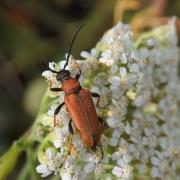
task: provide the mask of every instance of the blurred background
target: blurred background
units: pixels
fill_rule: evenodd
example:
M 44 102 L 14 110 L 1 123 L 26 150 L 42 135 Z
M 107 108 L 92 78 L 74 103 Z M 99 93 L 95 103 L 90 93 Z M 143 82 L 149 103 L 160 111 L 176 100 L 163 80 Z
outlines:
M 76 59 L 80 58 L 79 54 L 83 50 L 89 51 L 96 43 L 107 29 L 111 28 L 116 23 L 121 20 L 126 23 L 130 23 L 135 34 L 135 38 L 141 32 L 167 22 L 167 17 L 175 15 L 180 16 L 180 0 L 89 0 L 42 0 L 0 0 L 0 155 L 6 150 L 14 140 L 18 138 L 33 122 L 37 112 L 41 98 L 47 86 L 46 81 L 41 77 L 41 73 L 45 68 L 41 62 L 47 63 L 50 61 L 58 61 L 64 58 L 64 54 L 67 52 L 71 39 L 79 24 L 83 23 L 84 27 L 79 34 L 74 45 L 72 53 Z M 180 23 L 177 20 L 177 28 Z

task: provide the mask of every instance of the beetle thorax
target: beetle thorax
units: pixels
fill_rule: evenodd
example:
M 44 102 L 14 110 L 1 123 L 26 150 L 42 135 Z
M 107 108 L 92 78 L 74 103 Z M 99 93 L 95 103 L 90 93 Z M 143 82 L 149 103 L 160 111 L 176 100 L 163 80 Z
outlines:
M 65 93 L 67 94 L 71 92 L 72 91 L 73 93 L 73 89 L 74 90 L 78 89 L 77 90 L 81 88 L 80 84 L 77 80 L 73 78 L 69 78 L 68 80 L 64 81 L 63 85 L 62 83 L 62 88 Z

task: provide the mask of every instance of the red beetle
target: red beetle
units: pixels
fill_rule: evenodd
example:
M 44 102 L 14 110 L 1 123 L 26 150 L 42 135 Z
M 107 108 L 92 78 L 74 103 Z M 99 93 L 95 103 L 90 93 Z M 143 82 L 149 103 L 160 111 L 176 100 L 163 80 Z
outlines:
M 59 112 L 63 105 L 65 104 L 66 108 L 70 115 L 69 130 L 72 135 L 73 133 L 73 129 L 71 123 L 71 119 L 74 124 L 75 127 L 79 133 L 84 145 L 88 147 L 89 148 L 96 148 L 96 147 L 99 142 L 102 131 L 104 124 L 102 120 L 98 116 L 96 112 L 95 106 L 93 102 L 92 96 L 95 97 L 100 98 L 99 94 L 95 93 L 91 93 L 88 89 L 84 88 L 82 88 L 78 80 L 81 74 L 81 70 L 79 68 L 79 71 L 75 77 L 70 77 L 70 71 L 65 69 L 68 64 L 71 51 L 74 40 L 80 30 L 81 26 L 80 26 L 72 39 L 66 62 L 62 70 L 59 71 L 55 71 L 49 68 L 50 71 L 57 74 L 56 77 L 57 81 L 61 82 L 63 87 L 59 88 L 50 88 L 51 91 L 56 91 L 54 92 L 63 91 L 65 92 L 64 102 L 59 105 L 56 109 L 54 113 L 54 126 L 56 126 L 56 121 L 55 117 Z

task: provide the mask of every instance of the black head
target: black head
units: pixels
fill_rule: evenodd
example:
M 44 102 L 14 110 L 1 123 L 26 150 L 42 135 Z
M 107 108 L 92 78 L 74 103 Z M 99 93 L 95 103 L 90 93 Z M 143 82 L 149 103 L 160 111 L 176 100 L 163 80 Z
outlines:
M 58 81 L 62 83 L 66 80 L 70 78 L 70 72 L 67 70 L 62 69 L 61 71 L 60 69 L 59 73 L 58 71 L 56 77 L 57 81 Z

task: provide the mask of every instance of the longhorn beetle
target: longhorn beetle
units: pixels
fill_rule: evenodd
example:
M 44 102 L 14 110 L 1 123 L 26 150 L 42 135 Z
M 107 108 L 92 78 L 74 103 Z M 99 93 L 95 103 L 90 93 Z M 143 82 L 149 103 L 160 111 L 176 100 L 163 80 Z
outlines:
M 79 67 L 79 72 L 77 73 L 75 77 L 71 77 L 70 74 L 69 70 L 65 70 L 69 62 L 70 55 L 74 41 L 76 37 L 82 26 L 83 25 L 80 25 L 75 34 L 71 42 L 70 46 L 64 67 L 60 71 L 56 71 L 49 68 L 48 68 L 51 72 L 56 74 L 56 77 L 57 81 L 61 82 L 62 86 L 61 88 L 57 87 L 51 87 L 50 90 L 53 91 L 57 92 L 62 91 L 65 93 L 64 102 L 59 105 L 56 109 L 54 113 L 54 126 L 56 126 L 56 116 L 59 112 L 63 105 L 65 105 L 67 110 L 69 113 L 71 118 L 68 126 L 70 134 L 73 134 L 73 129 L 71 123 L 72 122 L 73 122 L 83 142 L 83 143 L 86 147 L 94 149 L 97 145 L 99 142 L 102 131 L 104 124 L 102 120 L 97 115 L 93 101 L 92 97 L 96 97 L 99 101 L 100 97 L 99 94 L 95 93 L 91 93 L 88 89 L 82 87 L 79 82 L 78 80 L 80 77 L 81 73 L 81 69 Z

